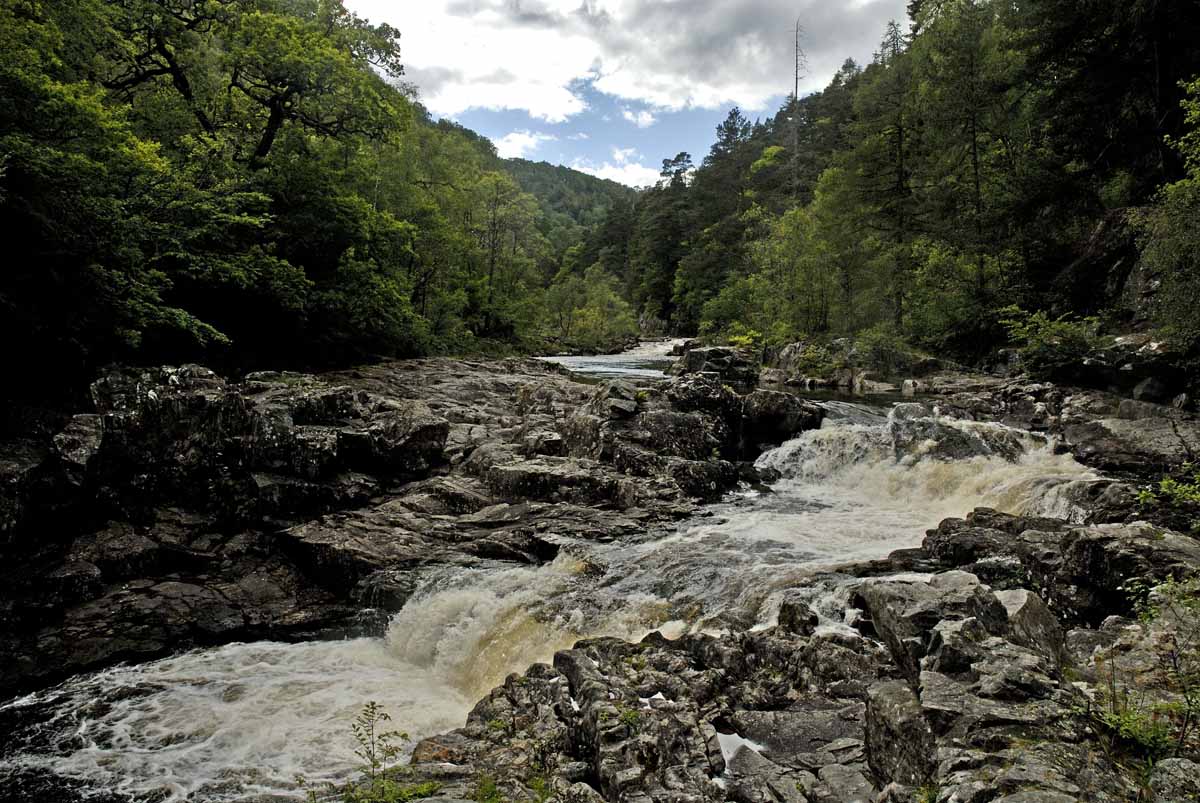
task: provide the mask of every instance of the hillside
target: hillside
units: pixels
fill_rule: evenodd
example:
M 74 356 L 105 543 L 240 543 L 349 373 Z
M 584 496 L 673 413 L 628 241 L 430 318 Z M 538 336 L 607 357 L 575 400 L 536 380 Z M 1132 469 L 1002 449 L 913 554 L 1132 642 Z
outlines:
M 545 213 L 565 215 L 580 226 L 590 227 L 601 223 L 609 209 L 615 205 L 632 203 L 637 198 L 637 191 L 614 181 L 602 179 L 564 166 L 516 158 L 504 160 L 505 169 L 516 178 L 522 189 L 538 198 Z

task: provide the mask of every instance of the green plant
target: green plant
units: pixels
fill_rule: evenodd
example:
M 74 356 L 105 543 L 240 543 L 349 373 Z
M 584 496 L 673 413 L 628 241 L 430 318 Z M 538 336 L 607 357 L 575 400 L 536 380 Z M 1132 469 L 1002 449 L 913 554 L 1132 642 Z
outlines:
M 938 786 L 934 785 L 924 785 L 916 790 L 915 795 L 915 803 L 936 803 L 940 790 Z
M 861 366 L 888 376 L 896 376 L 910 368 L 914 363 L 914 352 L 891 326 L 877 325 L 859 334 L 856 339 L 857 359 Z
M 376 778 L 386 762 L 391 762 L 402 749 L 400 743 L 408 740 L 407 734 L 399 731 L 383 729 L 387 723 L 391 721 L 390 715 L 376 701 L 368 701 L 351 726 L 351 731 L 358 745 L 354 752 L 363 761 L 362 770 L 365 776 L 370 779 Z
M 1132 600 L 1152 647 L 1154 666 L 1135 677 L 1131 669 L 1119 667 L 1115 654 L 1096 662 L 1106 681 L 1087 712 L 1095 727 L 1115 740 L 1120 747 L 1140 761 L 1153 762 L 1175 755 L 1194 755 L 1200 748 L 1197 739 L 1200 722 L 1200 577 L 1182 581 L 1173 578 L 1155 586 L 1139 581 L 1127 582 L 1125 590 Z
M 1099 333 L 1099 319 L 1095 317 L 1079 317 L 1068 315 L 1052 318 L 1044 311 L 1030 313 L 1016 306 L 1010 306 L 1001 310 L 1001 321 L 1011 341 L 1017 346 L 1023 364 L 1030 375 L 1039 378 L 1049 378 L 1069 367 L 1079 363 L 1103 343 Z
M 479 803 L 508 803 L 508 798 L 503 794 L 494 778 L 489 775 L 480 775 L 477 779 L 474 787 L 468 795 L 469 799 Z
M 1200 472 L 1197 473 L 1195 464 L 1189 462 L 1182 465 L 1176 475 L 1163 477 L 1157 485 L 1141 489 L 1137 495 L 1137 500 L 1142 512 L 1149 515 L 1154 520 L 1165 520 L 1167 525 L 1177 528 L 1191 528 L 1194 532 L 1200 525 Z
M 641 715 L 638 710 L 630 708 L 619 708 L 618 721 L 631 733 L 635 733 L 640 729 L 641 721 Z
M 552 786 L 549 780 L 546 776 L 538 775 L 530 779 L 527 784 L 534 794 L 534 799 L 535 803 L 544 803 L 551 798 L 554 794 Z
M 740 349 L 757 350 L 762 344 L 764 338 L 761 332 L 747 327 L 740 322 L 734 322 L 727 331 L 727 340 L 730 346 Z
M 835 358 L 827 347 L 813 342 L 805 345 L 798 355 L 793 358 L 791 365 L 794 371 L 804 376 L 825 377 L 842 367 L 843 360 Z
M 358 771 L 359 778 L 340 784 L 328 784 L 319 792 L 302 778 L 298 779 L 309 803 L 315 803 L 323 799 L 341 800 L 345 803 L 404 803 L 434 796 L 441 788 L 441 784 L 434 781 L 414 783 L 404 782 L 410 771 L 406 768 L 388 766 L 399 755 L 408 736 L 399 731 L 385 729 L 391 717 L 378 703 L 371 701 L 366 704 L 351 725 L 351 732 L 358 746 L 354 751 L 361 761 Z

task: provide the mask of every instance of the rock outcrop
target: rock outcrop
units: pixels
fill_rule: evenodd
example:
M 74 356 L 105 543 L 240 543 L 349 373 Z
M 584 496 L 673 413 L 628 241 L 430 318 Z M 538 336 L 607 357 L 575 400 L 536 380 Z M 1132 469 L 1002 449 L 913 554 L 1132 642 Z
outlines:
M 668 372 L 679 377 L 691 374 L 710 374 L 716 376 L 722 383 L 730 385 L 733 389 L 744 392 L 751 390 L 758 385 L 761 365 L 758 356 L 747 351 L 723 346 L 694 348 L 684 351 L 679 361 Z
M 605 540 L 662 531 L 756 474 L 749 463 L 763 443 L 778 442 L 820 423 L 820 411 L 790 397 L 740 396 L 715 377 L 694 374 L 659 386 L 614 382 L 588 385 L 543 362 L 515 360 L 497 363 L 427 360 L 380 365 L 323 376 L 262 372 L 233 383 L 202 367 L 112 370 L 92 386 L 94 410 L 74 416 L 50 441 L 8 450 L 0 467 L 0 578 L 9 590 L 0 603 L 0 649 L 13 658 L 0 669 L 0 688 L 32 685 L 118 660 L 142 660 L 185 646 L 255 638 L 306 638 L 380 628 L 388 613 L 402 606 L 430 567 L 501 562 L 537 565 L 554 559 L 563 541 Z
M 584 641 L 506 682 L 475 707 L 465 727 L 417 744 L 410 769 L 415 777 L 440 781 L 439 799 L 472 798 L 481 777 L 491 779 L 512 800 L 540 792 L 564 800 L 846 802 L 1076 801 L 1187 800 L 1197 787 L 1190 757 L 1158 763 L 1148 782 L 1131 771 L 1114 734 L 1105 732 L 1094 708 L 1112 686 L 1149 689 L 1161 646 L 1200 628 L 1194 608 L 1145 626 L 1113 615 L 1128 608 L 1120 584 L 1132 571 L 1148 578 L 1197 575 L 1200 558 L 1195 542 L 1170 533 L 1153 537 L 1135 525 L 1076 527 L 1057 520 L 1021 518 L 983 509 L 930 531 L 918 563 L 941 568 L 930 574 L 907 573 L 853 580 L 855 573 L 878 573 L 882 566 L 845 567 L 827 579 L 847 588 L 845 622 L 818 624 L 803 595 L 786 596 L 777 628 L 722 635 L 687 635 L 671 641 L 654 632 L 637 644 L 608 638 Z M 895 571 L 914 564 L 913 554 L 896 555 Z M 1103 675 L 1116 661 L 1119 674 Z

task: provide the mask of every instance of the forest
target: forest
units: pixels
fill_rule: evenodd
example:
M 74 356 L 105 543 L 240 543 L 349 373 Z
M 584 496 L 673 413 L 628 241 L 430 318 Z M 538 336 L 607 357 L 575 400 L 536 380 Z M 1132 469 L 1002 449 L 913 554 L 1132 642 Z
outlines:
M 712 149 L 697 162 L 686 152 L 664 161 L 661 181 L 639 197 L 635 210 L 616 207 L 589 251 L 622 285 L 635 309 L 676 331 L 760 347 L 858 333 L 910 343 L 938 354 L 976 362 L 1007 343 L 1016 324 L 1105 326 L 1118 331 L 1134 322 L 1105 292 L 1117 254 L 1087 255 L 1099 231 L 1116 231 L 1137 260 L 1166 288 L 1152 315 L 1192 347 L 1200 330 L 1200 250 L 1196 224 L 1200 217 L 1200 4 L 1183 0 L 1028 0 L 920 0 L 909 4 L 909 20 L 889 23 L 869 65 L 848 60 L 822 92 L 790 100 L 769 119 L 751 122 L 735 107 L 717 130 Z
M 86 381 L 107 362 L 202 362 L 228 370 L 346 365 L 380 356 L 609 346 L 635 332 L 634 317 L 608 277 L 591 270 L 586 288 L 572 277 L 580 244 L 615 202 L 631 203 L 633 190 L 562 168 L 501 160 L 490 141 L 452 123 L 431 119 L 404 78 L 398 30 L 359 19 L 337 0 L 1 0 L 0 22 L 0 224 L 7 233 L 6 266 L 0 279 L 0 336 L 8 346 L 10 391 L 42 395 Z M 556 312 L 542 303 L 548 292 L 572 307 Z M 579 318 L 564 329 L 558 318 Z
M 489 140 L 426 112 L 403 72 L 401 31 L 359 18 L 337 0 L 0 0 L 0 219 L 9 246 L 0 285 L 0 335 L 10 347 L 10 385 L 41 394 L 88 379 L 103 364 L 201 361 L 225 370 L 346 365 L 379 357 L 614 348 L 638 333 L 693 335 L 765 349 L 799 339 L 862 333 L 977 362 L 1012 338 L 1013 320 L 1118 327 L 1131 323 L 1103 289 L 1112 279 L 1087 254 L 1099 231 L 1117 230 L 1164 289 L 1153 315 L 1190 347 L 1200 336 L 1200 77 L 1200 6 L 1188 0 L 916 0 L 907 19 L 889 24 L 869 65 L 848 60 L 822 92 L 789 99 L 773 116 L 752 122 L 734 107 L 699 162 L 686 152 L 664 160 L 658 184 L 638 192 L 561 167 L 498 158 Z

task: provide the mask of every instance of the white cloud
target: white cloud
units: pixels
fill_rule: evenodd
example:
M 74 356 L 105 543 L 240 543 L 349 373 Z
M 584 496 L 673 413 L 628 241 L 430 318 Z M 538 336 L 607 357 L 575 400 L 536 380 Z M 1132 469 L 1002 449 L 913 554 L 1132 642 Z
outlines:
M 790 92 L 792 84 L 792 26 L 798 12 L 804 26 L 811 74 L 802 81 L 802 92 L 821 88 L 847 57 L 869 60 L 890 18 L 904 19 L 906 0 L 695 0 L 685 3 L 642 0 L 429 0 L 418 3 L 397 3 L 392 0 L 348 0 L 353 10 L 369 19 L 391 23 L 402 32 L 402 53 L 409 77 L 420 88 L 422 100 L 436 115 L 453 116 L 472 108 L 523 110 L 547 122 L 562 122 L 588 108 L 581 89 L 590 82 L 597 90 L 655 111 L 622 112 L 637 125 L 651 125 L 656 112 L 694 107 L 714 108 L 735 103 L 750 111 L 764 110 L 770 98 Z
M 599 165 L 583 160 L 575 160 L 570 166 L 574 169 L 600 178 L 612 180 L 633 187 L 646 187 L 654 185 L 660 179 L 660 171 L 646 166 L 636 162 L 628 161 L 630 157 L 620 158 L 617 154 L 632 154 L 631 149 L 614 149 L 615 162 L 605 162 Z
M 647 128 L 653 125 L 657 119 L 653 113 L 647 110 L 643 110 L 635 111 L 627 108 L 623 108 L 621 113 L 625 120 L 631 122 L 639 128 Z
M 526 131 L 513 131 L 500 138 L 493 141 L 501 158 L 523 158 L 537 150 L 542 143 L 556 140 L 555 136 L 537 132 Z
M 633 158 L 639 155 L 635 148 L 624 148 L 612 147 L 612 155 L 615 162 L 620 165 L 627 164 L 631 162 Z

